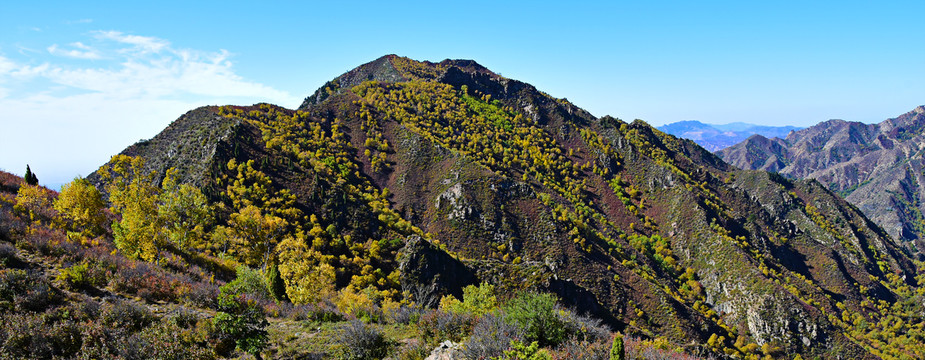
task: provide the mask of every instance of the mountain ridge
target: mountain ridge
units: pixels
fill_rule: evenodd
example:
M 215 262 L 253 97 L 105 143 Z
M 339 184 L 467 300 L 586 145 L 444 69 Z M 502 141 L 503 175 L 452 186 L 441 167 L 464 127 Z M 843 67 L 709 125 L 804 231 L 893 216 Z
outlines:
M 425 241 L 441 258 L 458 260 L 480 281 L 492 283 L 507 293 L 530 287 L 556 293 L 564 303 L 592 313 L 621 331 L 690 344 L 689 352 L 755 357 L 791 354 L 826 356 L 834 351 L 857 358 L 876 358 L 880 352 L 907 353 L 892 342 L 869 336 L 839 316 L 844 308 L 874 319 L 886 318 L 867 302 L 898 302 L 914 283 L 918 266 L 878 227 L 818 182 L 790 180 L 763 172 L 737 170 L 692 141 L 675 138 L 639 120 L 630 123 L 608 116 L 597 118 L 566 100 L 553 98 L 528 84 L 499 76 L 471 60 L 446 60 L 435 64 L 388 55 L 353 69 L 320 87 L 295 111 L 271 105 L 204 107 L 187 113 L 149 141 L 131 146 L 124 154 L 145 157 L 147 169 L 162 175 L 175 166 L 181 182 L 195 184 L 218 200 L 237 174 L 253 170 L 266 174 L 273 191 L 289 191 L 297 209 L 313 220 L 292 220 L 316 231 L 324 241 L 293 243 L 320 254 L 316 261 L 336 268 L 336 287 L 365 287 L 396 296 L 429 287 L 441 295 L 461 296 L 462 282 L 425 283 L 427 277 L 411 276 L 397 255 L 409 244 Z M 185 161 L 176 155 L 197 141 L 207 161 Z M 288 291 L 297 292 L 298 277 L 284 273 Z M 445 279 L 451 276 L 438 266 L 421 272 Z
M 925 127 L 925 107 L 919 106 L 911 111 L 876 124 L 831 120 L 791 134 L 784 139 L 750 138 L 741 143 L 718 152 L 721 157 L 740 168 L 774 171 L 790 177 L 817 179 L 846 198 L 887 230 L 890 235 L 902 241 L 913 250 L 922 249 L 924 230 L 922 202 L 919 184 L 923 168 L 920 161 Z

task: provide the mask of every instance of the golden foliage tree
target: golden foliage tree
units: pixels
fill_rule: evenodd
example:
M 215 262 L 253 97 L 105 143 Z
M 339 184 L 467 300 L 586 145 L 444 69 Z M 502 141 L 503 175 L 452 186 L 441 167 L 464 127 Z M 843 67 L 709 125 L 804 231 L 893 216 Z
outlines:
M 53 205 L 55 209 L 69 231 L 79 232 L 83 235 L 93 236 L 101 234 L 105 218 L 103 211 L 105 204 L 98 189 L 87 180 L 83 178 L 78 177 L 64 185 Z
M 286 292 L 291 301 L 296 304 L 312 303 L 329 296 L 335 292 L 335 285 L 336 273 L 334 267 L 328 263 L 330 257 L 312 249 L 306 244 L 306 239 L 290 236 L 283 240 L 279 246 L 280 274 L 286 285 Z
M 157 259 L 160 247 L 158 234 L 163 227 L 157 213 L 157 204 L 159 189 L 154 183 L 154 174 L 144 172 L 144 160 L 139 157 L 131 157 L 124 155 L 118 155 L 113 157 L 109 164 L 101 169 L 102 177 L 108 182 L 107 189 L 110 195 L 111 210 L 116 214 L 121 216 L 121 220 L 112 224 L 116 246 L 127 256 L 134 258 L 140 258 L 146 261 L 153 261 Z
M 227 229 L 231 230 L 229 241 L 229 252 L 239 260 L 250 266 L 265 268 L 275 260 L 276 245 L 288 226 L 288 222 L 283 218 L 270 214 L 266 214 L 259 208 L 253 205 L 247 205 L 242 209 L 230 215 Z
M 178 184 L 175 169 L 169 169 L 162 184 L 157 213 L 163 224 L 166 238 L 181 250 L 185 250 L 190 247 L 198 247 L 206 236 L 206 232 L 213 222 L 213 214 L 212 207 L 207 198 L 200 189 L 189 184 Z
M 48 210 L 52 205 L 52 193 L 48 190 L 39 186 L 22 183 L 18 191 L 15 200 L 14 208 L 18 211 L 28 214 L 31 221 L 36 221 L 42 215 L 48 215 Z

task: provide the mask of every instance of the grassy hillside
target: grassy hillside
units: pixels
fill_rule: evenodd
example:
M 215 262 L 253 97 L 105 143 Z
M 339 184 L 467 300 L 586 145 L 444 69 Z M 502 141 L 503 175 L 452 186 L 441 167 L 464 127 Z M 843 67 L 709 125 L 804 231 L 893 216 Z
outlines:
M 111 212 L 103 211 L 102 227 L 76 227 L 62 205 L 68 195 L 25 184 L 22 178 L 0 171 L 0 337 L 0 358 L 22 359 L 77 358 L 133 359 L 300 358 L 371 359 L 386 357 L 397 359 L 424 359 L 441 341 L 466 339 L 467 347 L 454 346 L 458 354 L 471 357 L 536 354 L 555 359 L 589 358 L 609 359 L 614 334 L 608 325 L 555 304 L 555 298 L 535 293 L 500 294 L 490 285 L 468 286 L 462 301 L 446 296 L 431 308 L 408 302 L 372 301 L 374 294 L 345 291 L 327 295 L 315 302 L 297 305 L 273 291 L 273 275 L 239 265 L 236 261 L 168 247 L 152 263 L 130 258 L 118 246 L 107 228 L 115 218 Z M 626 337 L 620 341 L 630 359 L 666 358 L 693 359 L 667 340 Z M 416 254 L 433 256 L 433 249 L 418 239 Z

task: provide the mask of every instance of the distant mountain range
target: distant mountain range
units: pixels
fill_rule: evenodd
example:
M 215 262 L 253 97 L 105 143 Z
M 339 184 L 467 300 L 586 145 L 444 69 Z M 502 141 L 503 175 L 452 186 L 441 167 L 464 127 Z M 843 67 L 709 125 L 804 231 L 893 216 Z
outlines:
M 659 126 L 658 129 L 672 135 L 692 140 L 708 150 L 714 152 L 741 142 L 751 136 L 757 134 L 767 137 L 785 137 L 789 132 L 802 129 L 794 126 L 765 126 L 739 122 L 724 124 L 708 124 L 693 120 L 686 120 Z
M 770 138 L 760 135 L 754 135 L 743 142 L 717 152 L 724 160 L 740 168 L 773 171 L 792 178 L 814 179 L 844 196 L 896 239 L 902 240 L 910 250 L 918 252 L 923 249 L 925 234 L 925 151 L 925 107 L 921 106 L 912 111 L 876 124 L 831 120 L 791 133 L 784 138 Z

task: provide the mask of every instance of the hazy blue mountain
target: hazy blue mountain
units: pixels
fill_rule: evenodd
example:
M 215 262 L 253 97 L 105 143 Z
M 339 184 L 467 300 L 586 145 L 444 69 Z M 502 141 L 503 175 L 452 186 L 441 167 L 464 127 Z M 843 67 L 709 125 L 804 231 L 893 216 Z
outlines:
M 724 124 L 708 124 L 693 120 L 687 120 L 659 126 L 658 129 L 669 134 L 692 140 L 703 147 L 713 152 L 720 150 L 738 143 L 757 133 L 768 138 L 777 137 L 783 138 L 792 131 L 802 129 L 801 127 L 789 126 L 765 126 L 739 122 Z

